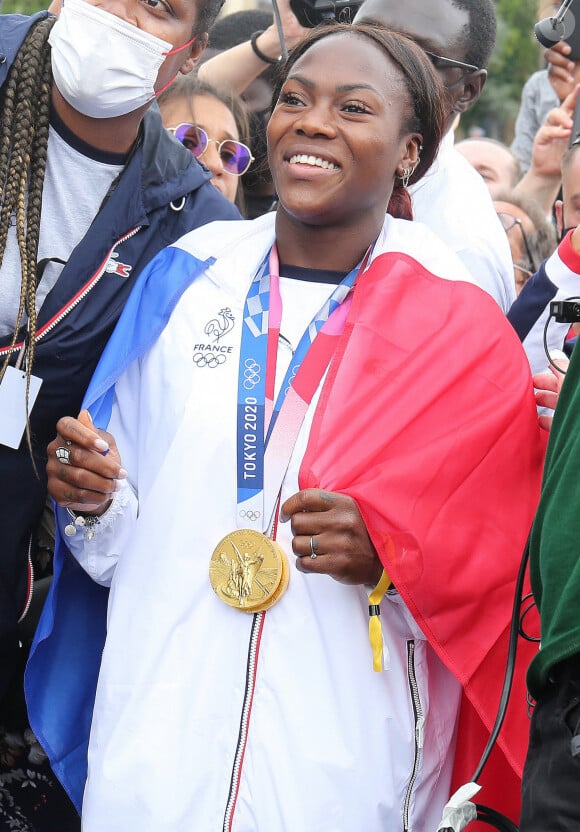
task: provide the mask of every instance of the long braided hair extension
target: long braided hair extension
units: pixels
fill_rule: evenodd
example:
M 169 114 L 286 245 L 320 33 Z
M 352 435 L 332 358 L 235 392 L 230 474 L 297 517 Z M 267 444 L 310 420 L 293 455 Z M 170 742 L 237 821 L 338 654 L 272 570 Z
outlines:
M 14 215 L 21 262 L 21 284 L 19 308 L 10 349 L 0 371 L 1 382 L 16 344 L 25 313 L 28 318 L 26 341 L 26 411 L 28 415 L 30 380 L 34 358 L 37 321 L 36 308 L 37 260 L 43 185 L 46 167 L 51 89 L 52 85 L 51 52 L 47 39 L 56 18 L 51 16 L 40 21 L 32 27 L 24 41 L 10 70 L 4 89 L 4 101 L 0 113 L 0 266 L 3 260 L 10 224 Z M 27 415 L 26 437 L 29 448 L 32 454 L 32 444 L 29 420 Z

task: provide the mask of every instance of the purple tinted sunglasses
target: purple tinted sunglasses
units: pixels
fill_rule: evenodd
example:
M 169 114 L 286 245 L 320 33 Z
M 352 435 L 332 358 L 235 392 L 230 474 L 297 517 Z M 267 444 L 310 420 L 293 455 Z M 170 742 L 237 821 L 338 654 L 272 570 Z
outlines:
M 197 158 L 201 158 L 211 141 L 216 143 L 222 166 L 225 171 L 236 176 L 241 176 L 246 172 L 254 160 L 250 148 L 241 142 L 229 139 L 220 142 L 209 137 L 204 129 L 196 125 L 182 122 L 179 126 L 166 128 Z

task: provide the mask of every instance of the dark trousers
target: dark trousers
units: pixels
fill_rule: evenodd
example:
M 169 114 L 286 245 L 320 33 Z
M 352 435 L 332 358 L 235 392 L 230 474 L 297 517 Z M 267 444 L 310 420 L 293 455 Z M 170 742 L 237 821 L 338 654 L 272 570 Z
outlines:
M 576 832 L 580 829 L 580 655 L 577 654 L 554 668 L 553 679 L 547 692 L 537 703 L 532 717 L 529 748 L 524 771 L 522 789 L 522 811 L 520 823 L 520 832 Z M 571 747 L 573 736 L 578 735 L 578 756 L 574 755 Z

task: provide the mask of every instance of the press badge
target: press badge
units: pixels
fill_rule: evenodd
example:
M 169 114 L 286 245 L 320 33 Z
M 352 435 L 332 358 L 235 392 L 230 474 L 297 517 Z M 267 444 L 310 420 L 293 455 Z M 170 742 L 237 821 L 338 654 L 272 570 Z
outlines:
M 26 372 L 12 366 L 8 366 L 0 386 L 0 444 L 15 449 L 19 448 L 26 426 L 27 419 L 26 408 L 26 393 L 27 379 Z M 28 408 L 30 413 L 43 383 L 41 378 L 31 375 L 30 380 Z

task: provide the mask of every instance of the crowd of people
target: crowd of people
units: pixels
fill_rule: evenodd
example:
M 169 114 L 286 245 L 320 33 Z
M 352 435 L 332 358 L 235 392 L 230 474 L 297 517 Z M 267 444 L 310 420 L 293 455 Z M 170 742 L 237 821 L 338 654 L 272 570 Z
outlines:
M 483 93 L 498 29 L 494 0 L 362 0 L 352 21 L 303 27 L 285 0 L 271 13 L 258 9 L 219 16 L 223 0 L 55 0 L 44 13 L 0 16 L 0 469 L 3 483 L 0 599 L 0 828 L 28 832 L 179 832 L 193 828 L 209 832 L 341 832 L 480 828 L 473 795 L 529 832 L 574 830 L 580 817 L 573 790 L 580 752 L 580 683 L 575 621 L 576 435 L 580 257 L 580 138 L 573 134 L 580 66 L 564 40 L 543 53 L 547 65 L 525 84 L 512 147 L 488 136 L 455 141 L 462 117 Z M 481 772 L 478 764 L 500 705 L 520 563 L 529 546 L 532 603 L 516 656 L 510 700 L 492 758 Z M 558 4 L 541 2 L 537 18 L 556 13 Z

